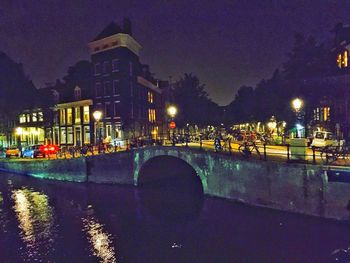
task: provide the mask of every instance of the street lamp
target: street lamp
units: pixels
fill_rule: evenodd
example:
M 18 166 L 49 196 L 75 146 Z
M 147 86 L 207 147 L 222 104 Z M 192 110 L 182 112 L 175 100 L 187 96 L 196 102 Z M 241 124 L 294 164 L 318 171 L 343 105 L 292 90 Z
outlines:
M 177 108 L 173 105 L 172 105 L 168 107 L 167 110 L 168 115 L 172 118 L 174 118 L 176 116 L 177 112 Z
M 176 106 L 172 105 L 169 105 L 167 109 L 167 112 L 170 117 L 170 120 L 168 128 L 169 130 L 169 141 L 171 138 L 171 129 L 174 129 L 176 125 L 175 126 L 175 122 L 173 122 L 174 119 L 177 113 L 177 109 Z M 175 145 L 175 141 L 174 139 L 172 143 L 173 145 L 174 147 Z M 173 135 L 174 137 L 174 133 L 173 131 Z M 170 126 L 171 125 L 173 126 Z
M 296 130 L 296 136 L 299 137 L 301 137 L 301 133 L 299 136 L 299 130 L 300 132 L 304 128 L 302 124 L 300 124 L 300 122 L 303 123 L 302 119 L 301 110 L 303 106 L 303 100 L 299 98 L 296 98 L 292 100 L 292 103 L 291 103 L 296 115 L 296 126 L 295 124 Z
M 97 128 L 98 130 L 98 153 L 100 153 L 100 149 L 101 135 L 101 131 L 99 125 L 99 121 L 101 120 L 102 116 L 102 112 L 97 110 L 93 112 L 93 116 L 96 122 L 95 125 L 95 137 L 97 142 Z
M 19 148 L 21 145 L 21 135 L 23 135 L 23 128 L 21 127 L 17 127 L 15 130 L 15 132 L 17 136 L 17 144 Z

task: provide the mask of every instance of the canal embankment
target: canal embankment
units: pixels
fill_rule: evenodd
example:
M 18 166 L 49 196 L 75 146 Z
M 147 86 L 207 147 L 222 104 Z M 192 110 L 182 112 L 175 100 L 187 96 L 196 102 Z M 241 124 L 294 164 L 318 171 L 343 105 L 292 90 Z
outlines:
M 169 147 L 154 147 L 101 155 L 63 160 L 22 160 L 18 161 L 12 160 L 4 160 L 0 162 L 0 170 L 8 172 L 32 176 L 37 178 L 81 182 L 137 185 L 139 174 L 144 164 L 156 156 L 173 156 L 182 160 L 189 164 L 200 178 L 203 186 L 204 193 L 208 195 L 242 202 L 251 205 L 267 207 L 280 210 L 340 220 L 350 220 L 350 183 L 338 181 L 329 181 L 329 175 L 339 173 L 350 173 L 350 169 L 346 167 L 341 168 L 319 165 L 252 160 L 234 158 L 209 152 L 194 151 L 189 149 L 176 149 Z M 176 169 L 176 167 L 169 167 L 169 169 Z

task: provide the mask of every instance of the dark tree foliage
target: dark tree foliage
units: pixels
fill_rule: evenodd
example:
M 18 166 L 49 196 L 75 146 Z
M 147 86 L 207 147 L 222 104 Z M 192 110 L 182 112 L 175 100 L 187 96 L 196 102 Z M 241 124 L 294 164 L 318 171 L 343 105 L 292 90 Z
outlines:
M 186 73 L 180 80 L 176 82 L 174 90 L 174 97 L 175 103 L 178 107 L 179 112 L 176 118 L 179 126 L 182 127 L 188 123 L 191 124 L 196 124 L 202 126 L 212 124 L 218 124 L 219 109 L 218 105 L 211 100 L 205 90 L 205 86 L 199 82 L 199 79 L 191 73 L 189 74 Z
M 302 97 L 309 108 L 318 103 L 321 98 L 329 95 L 330 90 L 326 83 L 319 80 L 326 76 L 333 75 L 336 71 L 335 63 L 332 59 L 332 54 L 322 44 L 318 44 L 311 36 L 307 38 L 300 34 L 296 34 L 294 46 L 288 56 L 286 61 L 283 65 L 282 71 L 276 69 L 270 79 L 260 81 L 254 88 L 244 86 L 239 89 L 235 98 L 227 107 L 227 111 L 230 112 L 228 122 L 233 123 L 239 123 L 253 121 L 267 121 L 273 114 L 279 120 L 283 120 L 288 121 L 294 118 L 291 106 L 291 100 L 296 97 Z
M 14 118 L 21 112 L 26 109 L 37 106 L 39 102 L 39 98 L 37 89 L 34 86 L 32 82 L 24 73 L 22 64 L 15 62 L 4 53 L 0 51 L 0 122 L 3 126 L 8 121 Z

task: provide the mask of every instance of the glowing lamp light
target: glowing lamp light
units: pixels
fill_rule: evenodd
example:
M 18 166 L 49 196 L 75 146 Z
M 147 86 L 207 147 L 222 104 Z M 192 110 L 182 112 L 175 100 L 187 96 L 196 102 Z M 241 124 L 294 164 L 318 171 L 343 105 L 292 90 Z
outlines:
M 19 127 L 17 127 L 16 130 L 16 134 L 18 135 L 22 135 L 23 133 L 23 128 Z
M 172 105 L 173 106 L 169 106 L 167 109 L 167 112 L 170 117 L 174 118 L 177 113 L 177 109 L 176 107 Z
M 98 122 L 102 117 L 102 112 L 97 110 L 98 111 L 94 111 L 93 114 L 94 119 Z
M 292 101 L 292 105 L 295 111 L 299 111 L 302 107 L 303 105 L 303 101 L 301 99 L 297 98 L 293 100 Z

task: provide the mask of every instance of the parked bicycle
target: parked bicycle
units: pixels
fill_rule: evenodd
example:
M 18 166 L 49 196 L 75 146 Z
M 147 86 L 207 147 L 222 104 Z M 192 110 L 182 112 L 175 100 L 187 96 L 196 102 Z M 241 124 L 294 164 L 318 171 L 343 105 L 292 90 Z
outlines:
M 321 159 L 322 159 L 324 163 L 329 164 L 333 163 L 339 159 L 340 158 L 344 159 L 342 160 L 348 159 L 349 150 L 348 147 L 344 146 L 328 146 L 321 148 L 320 153 Z
M 251 156 L 253 151 L 255 150 L 259 156 L 259 157 L 261 156 L 260 153 L 259 148 L 256 144 L 255 141 L 244 141 L 239 147 L 238 149 L 242 156 L 246 158 L 252 157 Z

